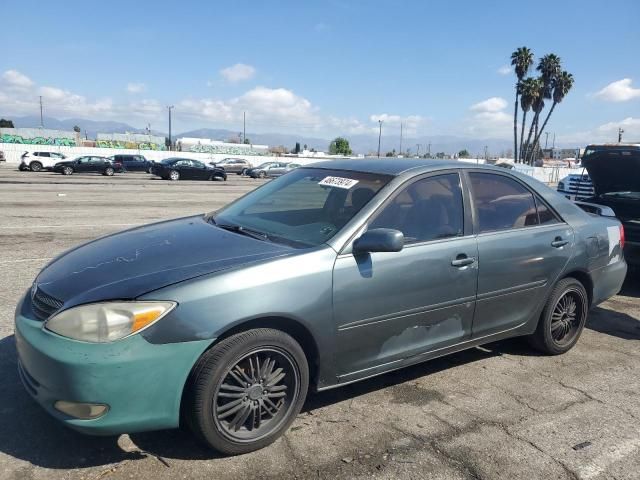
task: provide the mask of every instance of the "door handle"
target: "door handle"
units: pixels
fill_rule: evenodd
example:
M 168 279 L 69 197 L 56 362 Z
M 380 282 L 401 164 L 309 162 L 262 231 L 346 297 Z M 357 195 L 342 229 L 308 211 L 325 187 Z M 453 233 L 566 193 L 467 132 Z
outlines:
M 566 240 L 564 240 L 560 237 L 556 237 L 554 241 L 551 242 L 551 246 L 555 248 L 560 248 L 568 244 L 569 242 Z
M 455 267 L 464 267 L 472 264 L 476 261 L 475 257 L 468 257 L 464 254 L 460 254 L 455 259 L 451 261 L 451 265 Z

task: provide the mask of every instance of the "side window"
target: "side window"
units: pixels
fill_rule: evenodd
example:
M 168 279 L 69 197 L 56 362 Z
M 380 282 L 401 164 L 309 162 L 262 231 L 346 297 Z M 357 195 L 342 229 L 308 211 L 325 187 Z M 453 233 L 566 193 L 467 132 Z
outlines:
M 539 221 L 533 194 L 518 182 L 505 176 L 488 173 L 471 172 L 469 176 L 471 181 L 471 191 L 476 211 L 480 233 L 484 232 L 520 228 L 537 225 Z
M 459 236 L 463 235 L 464 214 L 463 199 L 459 175 L 455 173 L 435 176 L 416 181 L 397 194 L 383 209 L 369 225 L 368 228 L 390 228 L 402 231 L 405 237 L 405 243 L 413 243 Z
M 561 223 L 560 219 L 556 215 L 538 195 L 536 195 L 535 200 L 537 207 L 540 225 L 546 225 L 550 224 Z
M 204 168 L 204 164 L 198 161 L 192 160 L 191 163 L 192 166 L 198 168 Z
M 40 152 L 39 151 L 38 156 L 42 157 L 49 158 L 50 156 L 49 152 Z

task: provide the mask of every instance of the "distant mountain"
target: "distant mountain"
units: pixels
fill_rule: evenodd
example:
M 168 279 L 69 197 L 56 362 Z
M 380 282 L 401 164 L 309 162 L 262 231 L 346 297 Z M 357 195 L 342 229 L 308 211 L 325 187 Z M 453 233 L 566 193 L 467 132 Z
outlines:
M 51 117 L 43 117 L 44 128 L 60 130 L 73 130 L 73 127 L 77 125 L 81 128 L 81 132 L 84 137 L 85 132 L 88 138 L 92 139 L 96 138 L 97 133 L 123 133 L 127 132 L 134 133 L 146 133 L 146 129 L 139 129 L 122 122 L 108 121 L 98 121 L 74 118 L 61 120 Z M 40 126 L 40 116 L 26 116 L 22 117 L 12 117 L 15 128 L 36 128 Z M 164 133 L 152 131 L 152 133 L 164 136 Z
M 483 155 L 486 145 L 490 154 L 495 155 L 510 149 L 512 145 L 508 139 L 476 139 L 456 136 L 436 135 L 405 138 L 403 140 L 403 150 L 409 149 L 414 155 L 420 143 L 420 153 L 425 153 L 429 144 L 432 155 L 438 152 L 454 154 L 466 148 L 472 156 Z M 94 139 L 98 133 L 146 133 L 146 131 L 122 122 L 81 119 L 69 119 L 61 120 L 50 117 L 44 117 L 44 124 L 46 128 L 65 130 L 72 130 L 75 125 L 80 126 L 83 137 L 86 130 L 88 138 Z M 332 139 L 280 133 L 259 133 L 247 132 L 247 137 L 255 144 L 264 144 L 272 146 L 282 145 L 290 149 L 294 148 L 296 142 L 319 151 L 327 151 Z M 202 128 L 174 134 L 174 139 L 185 137 L 205 138 L 223 141 L 238 137 L 238 130 Z M 345 135 L 349 140 L 354 153 L 366 154 L 377 151 L 378 139 L 376 135 Z M 39 127 L 40 122 L 39 116 L 12 117 L 15 127 Z M 381 143 L 381 155 L 399 148 L 399 138 L 395 136 L 383 136 Z M 166 136 L 166 132 L 152 130 L 153 135 Z

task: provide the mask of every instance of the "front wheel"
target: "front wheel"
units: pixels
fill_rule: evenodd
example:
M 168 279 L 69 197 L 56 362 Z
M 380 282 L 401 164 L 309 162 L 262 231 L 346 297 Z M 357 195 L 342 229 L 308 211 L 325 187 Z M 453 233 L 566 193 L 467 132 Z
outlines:
M 258 176 L 260 179 L 264 179 L 266 176 L 266 172 L 264 171 L 260 171 L 262 172 L 259 172 Z
M 584 328 L 588 312 L 588 298 L 584 287 L 581 282 L 573 278 L 566 278 L 559 281 L 552 291 L 543 311 L 536 331 L 529 339 L 531 344 L 537 349 L 544 353 L 551 355 L 563 354 L 571 349 L 577 342 Z
M 73 173 L 73 168 L 69 167 L 64 167 L 62 171 L 63 175 L 72 175 Z
M 223 340 L 203 354 L 190 375 L 184 411 L 187 422 L 194 433 L 211 447 L 225 454 L 234 455 L 251 452 L 269 445 L 284 433 L 302 408 L 308 388 L 309 377 L 307 360 L 299 344 L 290 335 L 278 330 L 262 328 L 239 333 Z
M 178 171 L 174 170 L 172 170 L 169 175 L 169 179 L 173 181 L 176 181 L 180 179 L 180 174 Z
M 114 174 L 114 169 L 110 167 L 109 167 L 104 171 L 104 175 L 109 176 L 113 176 Z

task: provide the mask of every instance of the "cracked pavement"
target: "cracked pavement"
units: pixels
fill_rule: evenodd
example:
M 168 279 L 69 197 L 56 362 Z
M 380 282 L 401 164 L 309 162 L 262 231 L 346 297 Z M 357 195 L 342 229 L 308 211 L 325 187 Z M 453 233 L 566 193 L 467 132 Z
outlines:
M 240 457 L 222 458 L 200 446 L 188 433 L 179 430 L 106 437 L 87 437 L 69 430 L 55 422 L 30 399 L 18 380 L 13 333 L 13 311 L 19 298 L 48 259 L 77 243 L 138 224 L 213 210 L 263 182 L 230 175 L 228 182 L 164 182 L 139 173 L 113 177 L 19 173 L 9 166 L 0 166 L 0 371 L 3 381 L 0 397 L 0 479 L 51 479 L 276 478 L 581 479 L 640 479 L 640 277 L 629 277 L 621 294 L 592 310 L 585 330 L 577 346 L 568 354 L 556 357 L 540 356 L 516 339 L 480 347 L 332 391 L 310 395 L 304 409 L 285 436 L 266 449 Z

